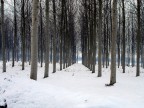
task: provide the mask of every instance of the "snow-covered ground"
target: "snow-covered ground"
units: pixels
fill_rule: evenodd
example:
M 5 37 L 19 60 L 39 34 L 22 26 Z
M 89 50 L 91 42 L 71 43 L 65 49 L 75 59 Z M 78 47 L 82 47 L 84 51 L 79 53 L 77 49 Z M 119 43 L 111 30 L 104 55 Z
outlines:
M 7 63 L 7 72 L 5 73 L 0 72 L 0 104 L 4 104 L 2 99 L 6 99 L 7 104 L 9 108 L 144 108 L 144 70 L 141 68 L 141 77 L 135 77 L 135 68 L 131 68 L 126 67 L 126 73 L 124 74 L 122 73 L 122 69 L 117 69 L 117 82 L 114 86 L 106 87 L 105 84 L 109 83 L 110 73 L 110 69 L 103 68 L 102 77 L 100 78 L 97 77 L 97 72 L 93 75 L 87 68 L 80 64 L 76 64 L 62 71 L 59 71 L 59 64 L 57 64 L 57 72 L 52 75 L 52 66 L 50 63 L 50 78 L 43 79 L 44 72 L 44 68 L 38 67 L 38 80 L 36 81 L 30 80 L 29 75 L 30 77 L 30 67 L 27 63 L 23 72 L 21 69 L 21 63 L 16 63 L 16 65 L 13 69 L 11 66 L 11 63 Z M 0 68 L 2 71 L 2 63 L 0 63 Z M 97 67 L 96 65 L 96 71 Z

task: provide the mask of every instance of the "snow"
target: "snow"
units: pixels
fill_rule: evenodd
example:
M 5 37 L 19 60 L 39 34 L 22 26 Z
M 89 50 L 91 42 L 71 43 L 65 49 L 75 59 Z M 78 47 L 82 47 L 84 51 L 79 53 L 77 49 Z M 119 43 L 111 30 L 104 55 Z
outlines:
M 57 72 L 53 74 L 52 71 L 52 64 L 50 64 L 50 77 L 43 80 L 44 71 L 44 67 L 41 68 L 39 64 L 38 69 L 38 81 L 30 80 L 30 67 L 27 62 L 24 72 L 21 69 L 21 64 L 19 61 L 13 69 L 11 66 L 11 62 L 7 62 L 7 73 L 0 73 L 0 105 L 5 104 L 3 99 L 6 99 L 7 104 L 8 108 L 144 108 L 144 69 L 141 68 L 141 77 L 135 77 L 136 71 L 135 73 L 136 68 L 126 67 L 126 73 L 124 74 L 122 73 L 122 69 L 117 69 L 117 82 L 114 86 L 106 87 L 105 84 L 109 83 L 110 75 L 110 68 L 103 68 L 102 77 L 98 78 L 97 75 L 97 65 L 96 68 L 96 73 L 94 74 L 81 64 L 75 64 L 62 71 L 59 71 L 59 64 L 57 64 Z M 0 61 L 0 68 L 2 71 L 2 64 Z

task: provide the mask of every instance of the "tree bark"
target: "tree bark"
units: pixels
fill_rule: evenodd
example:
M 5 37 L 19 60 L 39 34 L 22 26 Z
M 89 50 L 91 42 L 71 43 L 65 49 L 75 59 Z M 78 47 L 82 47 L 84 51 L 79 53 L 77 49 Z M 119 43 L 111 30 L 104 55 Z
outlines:
M 32 23 L 31 38 L 31 71 L 30 78 L 34 80 L 37 80 L 37 66 L 38 52 L 38 16 L 39 4 L 39 0 L 33 0 L 32 7 Z
M 126 0 L 122 0 L 122 7 L 123 21 L 123 46 L 122 59 L 122 63 L 123 73 L 125 73 L 125 6 L 124 1 Z
M 2 56 L 3 62 L 3 72 L 6 72 L 6 54 L 5 41 L 5 36 L 4 29 L 5 31 L 4 22 L 4 2 L 5 1 L 1 0 L 1 28 L 2 42 L 2 52 L 3 58 Z
M 140 28 L 140 11 L 141 3 L 140 5 L 141 1 L 142 0 L 137 0 L 137 21 L 138 19 L 137 23 L 137 27 L 138 25 L 137 30 L 137 63 L 136 72 L 136 76 L 140 76 L 140 42 L 141 36 L 139 35 L 141 35 L 140 31 L 141 33 Z
M 99 32 L 98 37 L 98 77 L 101 77 L 102 75 L 102 69 L 101 60 L 102 48 L 102 44 L 101 40 L 102 42 L 101 36 L 102 38 L 102 0 L 99 0 L 99 27 L 98 34 Z
M 47 0 L 45 1 L 46 11 L 45 9 L 46 17 L 46 25 L 45 30 L 46 36 L 45 40 L 46 38 L 45 43 L 46 50 L 45 53 L 45 69 L 44 78 L 49 77 L 49 42 L 50 44 L 49 35 L 49 0 Z
M 55 4 L 55 0 L 53 0 L 53 11 L 54 25 L 54 29 L 53 42 L 53 73 L 57 72 L 56 71 L 56 11 Z
M 93 16 L 94 20 L 94 24 L 93 27 L 94 25 L 93 30 L 93 68 L 92 73 L 95 73 L 95 69 L 96 59 L 96 0 L 94 0 L 94 15 Z
M 24 5 L 25 7 L 25 1 L 23 0 L 21 0 L 22 5 L 21 10 L 21 31 L 22 45 L 22 53 L 21 51 L 22 55 L 22 70 L 24 70 L 25 66 L 25 10 Z
M 40 53 L 41 57 L 40 56 L 41 63 L 41 67 L 43 67 L 43 17 L 42 13 L 43 15 L 42 10 L 41 2 L 42 0 L 40 2 L 40 45 L 41 55 Z
M 116 83 L 116 44 L 117 30 L 117 0 L 113 0 L 112 7 L 113 5 L 112 10 L 112 38 L 111 53 L 111 72 L 110 81 L 110 85 L 112 85 Z
M 63 50 L 62 46 L 63 42 L 63 35 L 62 37 L 63 33 L 63 21 L 64 7 L 64 2 L 66 1 L 62 0 L 62 5 L 61 9 L 62 7 L 61 14 L 61 21 L 60 25 L 61 23 L 60 34 L 60 70 L 62 70 L 62 58 L 63 56 L 62 57 L 63 51 L 61 50 Z
M 16 59 L 16 51 L 17 53 L 16 49 L 17 37 L 17 21 L 16 17 L 17 19 L 16 10 L 16 0 L 14 0 L 14 43 L 13 47 L 12 60 L 12 67 L 14 67 L 15 57 Z

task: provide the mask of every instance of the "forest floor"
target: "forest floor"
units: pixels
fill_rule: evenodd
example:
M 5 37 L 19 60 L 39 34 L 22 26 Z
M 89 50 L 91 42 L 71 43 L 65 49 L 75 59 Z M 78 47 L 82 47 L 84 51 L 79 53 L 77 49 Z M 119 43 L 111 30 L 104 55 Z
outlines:
M 104 85 L 109 83 L 110 75 L 110 68 L 107 69 L 105 68 L 102 69 L 102 77 L 98 78 L 97 75 L 97 65 L 96 68 L 96 73 L 92 74 L 88 69 L 81 64 L 75 64 L 59 72 L 59 64 L 57 64 L 57 72 L 53 74 L 52 71 L 52 66 L 50 63 L 50 77 L 43 80 L 44 71 L 44 67 L 41 68 L 39 64 L 38 69 L 38 80 L 36 81 L 30 80 L 30 67 L 27 63 L 25 66 L 25 70 L 23 72 L 21 69 L 21 63 L 16 63 L 16 65 L 13 69 L 11 66 L 11 63 L 7 63 L 7 72 L 5 73 L 0 72 L 0 104 L 3 104 L 5 98 L 8 108 L 144 108 L 144 69 L 141 69 L 141 77 L 135 77 L 136 71 L 135 73 L 136 68 L 126 67 L 126 72 L 124 75 L 121 68 L 117 69 L 117 82 L 114 86 L 108 87 Z M 2 63 L 0 63 L 0 68 L 2 71 Z

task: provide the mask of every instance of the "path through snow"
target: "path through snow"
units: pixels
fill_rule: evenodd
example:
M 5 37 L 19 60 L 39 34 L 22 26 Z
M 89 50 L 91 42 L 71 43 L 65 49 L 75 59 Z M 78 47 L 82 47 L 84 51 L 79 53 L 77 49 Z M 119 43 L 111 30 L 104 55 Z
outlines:
M 144 108 L 144 74 L 142 73 L 140 77 L 135 77 L 135 68 L 126 68 L 126 72 L 124 75 L 121 71 L 121 69 L 118 69 L 117 74 L 117 82 L 115 86 L 109 87 L 105 87 L 105 84 L 109 82 L 110 69 L 103 69 L 103 76 L 100 78 L 97 77 L 97 73 L 93 74 L 87 68 L 80 64 L 75 64 L 61 71 L 60 72 L 57 66 L 57 71 L 54 75 L 52 72 L 52 65 L 50 65 L 50 77 L 43 80 L 44 69 L 39 66 L 38 73 L 38 81 L 34 81 L 29 79 L 30 67 L 27 63 L 25 71 L 21 71 L 21 65 L 19 62 L 13 69 L 10 63 L 7 64 L 8 68 L 6 73 L 0 73 L 0 98 L 5 98 L 7 102 L 9 108 Z M 144 72 L 143 68 L 141 71 Z M 96 69 L 97 71 L 97 66 Z

